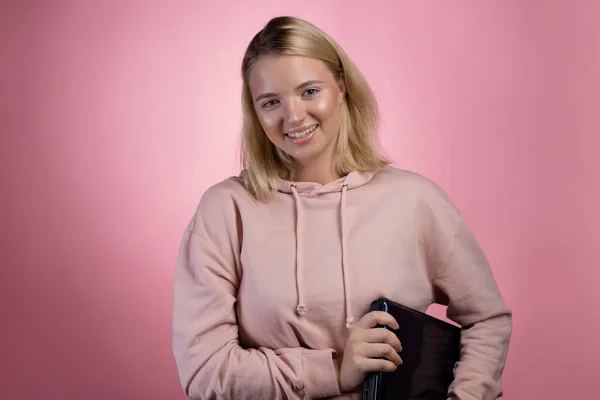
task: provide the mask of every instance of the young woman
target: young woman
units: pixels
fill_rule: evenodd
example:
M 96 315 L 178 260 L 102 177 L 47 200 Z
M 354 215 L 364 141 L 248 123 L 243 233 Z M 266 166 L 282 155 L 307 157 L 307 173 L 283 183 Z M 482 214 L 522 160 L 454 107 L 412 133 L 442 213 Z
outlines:
M 368 312 L 372 301 L 382 296 L 424 312 L 433 302 L 448 305 L 448 317 L 463 327 L 461 356 L 448 397 L 461 400 L 494 399 L 501 395 L 501 378 L 512 328 L 511 313 L 502 299 L 488 262 L 460 212 L 440 187 L 417 173 L 393 168 L 377 149 L 376 130 L 377 104 L 363 76 L 335 41 L 313 25 L 297 18 L 279 17 L 271 20 L 250 42 L 243 60 L 243 173 L 215 185 L 206 192 L 183 237 L 175 276 L 173 322 L 173 349 L 184 391 L 190 399 L 253 399 L 360 398 L 360 388 L 367 373 L 393 370 L 401 363 L 401 344 L 391 331 L 375 327 L 380 324 L 402 329 L 387 312 Z

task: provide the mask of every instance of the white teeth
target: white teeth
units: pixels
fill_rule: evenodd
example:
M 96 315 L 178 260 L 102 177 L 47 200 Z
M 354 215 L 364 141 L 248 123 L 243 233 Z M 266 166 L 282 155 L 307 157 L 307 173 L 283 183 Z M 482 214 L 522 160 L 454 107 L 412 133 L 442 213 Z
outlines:
M 292 138 L 301 138 L 307 135 L 315 130 L 318 126 L 318 124 L 317 124 L 301 132 L 293 133 L 289 133 L 286 135 Z

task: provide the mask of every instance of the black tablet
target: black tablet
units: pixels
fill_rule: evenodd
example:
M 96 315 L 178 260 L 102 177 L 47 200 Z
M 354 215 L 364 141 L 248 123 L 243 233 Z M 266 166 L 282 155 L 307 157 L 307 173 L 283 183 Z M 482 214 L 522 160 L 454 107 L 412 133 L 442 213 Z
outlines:
M 403 362 L 395 372 L 381 372 L 370 374 L 365 381 L 363 387 L 363 400 L 446 400 L 449 387 L 454 378 L 454 368 L 459 359 L 460 351 L 460 338 L 461 328 L 424 313 L 404 306 L 384 298 L 372 302 L 370 310 L 387 312 L 395 318 L 400 328 L 394 332 L 401 342 L 403 349 L 400 355 Z

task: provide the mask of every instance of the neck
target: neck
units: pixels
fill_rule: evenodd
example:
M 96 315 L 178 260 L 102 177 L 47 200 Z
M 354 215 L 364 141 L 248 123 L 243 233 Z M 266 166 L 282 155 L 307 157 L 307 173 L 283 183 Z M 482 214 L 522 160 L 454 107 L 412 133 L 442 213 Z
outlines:
M 297 166 L 294 178 L 295 181 L 300 182 L 312 182 L 317 183 L 324 185 L 337 179 L 341 177 L 335 170 L 333 163 L 329 163 L 329 165 L 320 165 L 311 163 L 310 165 L 304 166 Z

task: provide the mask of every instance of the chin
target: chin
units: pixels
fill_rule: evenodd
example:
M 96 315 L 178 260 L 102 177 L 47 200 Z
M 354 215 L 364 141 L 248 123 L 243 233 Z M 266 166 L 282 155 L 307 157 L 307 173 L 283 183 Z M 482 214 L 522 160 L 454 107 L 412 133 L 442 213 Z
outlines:
M 308 147 L 301 149 L 294 149 L 287 153 L 299 164 L 306 166 L 318 160 L 328 156 L 330 152 L 328 151 L 326 146 L 314 146 Z M 330 153 L 333 154 L 333 152 Z

